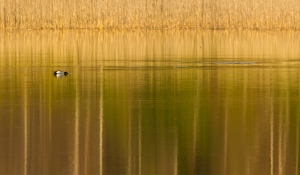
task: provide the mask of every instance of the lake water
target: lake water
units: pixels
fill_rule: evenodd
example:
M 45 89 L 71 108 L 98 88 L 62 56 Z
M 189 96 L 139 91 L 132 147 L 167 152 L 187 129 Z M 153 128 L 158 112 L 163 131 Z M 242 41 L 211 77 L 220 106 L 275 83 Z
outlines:
M 258 31 L 223 31 L 115 32 L 63 31 L 26 31 L 10 32 L 0 32 L 0 174 L 174 174 L 299 174 L 300 114 L 300 32 L 286 31 L 282 32 Z M 56 70 L 68 71 L 68 76 L 57 77 L 52 74 Z

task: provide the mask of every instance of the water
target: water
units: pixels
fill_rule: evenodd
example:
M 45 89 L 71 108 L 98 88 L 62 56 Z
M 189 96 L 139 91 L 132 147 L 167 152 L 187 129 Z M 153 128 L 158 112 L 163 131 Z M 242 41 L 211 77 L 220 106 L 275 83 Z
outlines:
M 161 32 L 98 32 L 76 31 L 24 31 L 22 32 L 1 32 L 0 40 L 0 174 L 7 174 L 299 174 L 299 114 L 300 79 L 299 62 L 299 45 L 300 33 L 289 31 L 281 32 L 219 31 L 185 32 L 181 31 Z M 69 75 L 58 78 L 53 75 L 54 70 L 68 71 Z

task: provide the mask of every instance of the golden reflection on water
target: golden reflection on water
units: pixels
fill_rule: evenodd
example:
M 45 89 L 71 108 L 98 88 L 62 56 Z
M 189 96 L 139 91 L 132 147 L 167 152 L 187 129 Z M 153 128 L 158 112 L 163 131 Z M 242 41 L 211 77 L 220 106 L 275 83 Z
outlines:
M 103 116 L 103 97 L 103 67 L 100 67 L 100 77 L 99 82 L 100 87 L 97 89 L 100 89 L 100 102 L 99 109 L 100 107 L 99 118 L 99 124 L 100 122 L 99 131 L 99 163 L 99 170 L 100 168 L 99 174 L 103 174 Z
M 27 105 L 27 95 L 26 90 L 27 92 L 27 86 L 25 82 L 24 87 L 25 85 L 24 89 L 25 93 L 24 91 L 24 172 L 22 172 L 26 175 L 27 173 L 27 169 L 28 163 L 27 165 L 28 159 L 27 161 L 28 157 L 28 119 L 27 112 L 28 114 L 27 110 L 28 106 Z
M 0 169 L 0 174 L 194 174 L 298 174 L 299 158 L 299 81 L 300 73 L 298 69 L 300 52 L 298 48 L 300 36 L 298 32 L 244 32 L 219 31 L 185 32 L 178 31 L 168 32 L 119 32 L 111 33 L 76 31 L 43 31 L 41 32 L 5 32 L 0 34 Z M 69 75 L 58 79 L 51 74 L 57 69 L 68 71 Z

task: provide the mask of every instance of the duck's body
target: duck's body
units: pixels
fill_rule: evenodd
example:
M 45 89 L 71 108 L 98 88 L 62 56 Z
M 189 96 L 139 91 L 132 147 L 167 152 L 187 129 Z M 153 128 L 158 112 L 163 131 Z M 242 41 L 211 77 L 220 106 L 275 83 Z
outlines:
M 65 76 L 63 75 L 68 75 L 68 72 L 65 72 L 58 70 L 53 73 L 53 74 L 58 77 Z

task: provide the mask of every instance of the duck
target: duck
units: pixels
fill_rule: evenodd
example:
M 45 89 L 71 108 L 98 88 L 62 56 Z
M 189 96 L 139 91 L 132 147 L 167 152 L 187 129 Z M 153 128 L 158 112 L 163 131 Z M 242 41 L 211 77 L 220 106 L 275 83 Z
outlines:
M 68 75 L 68 72 L 64 72 L 60 70 L 58 70 L 53 73 L 55 76 L 61 76 L 66 75 L 64 76 Z

